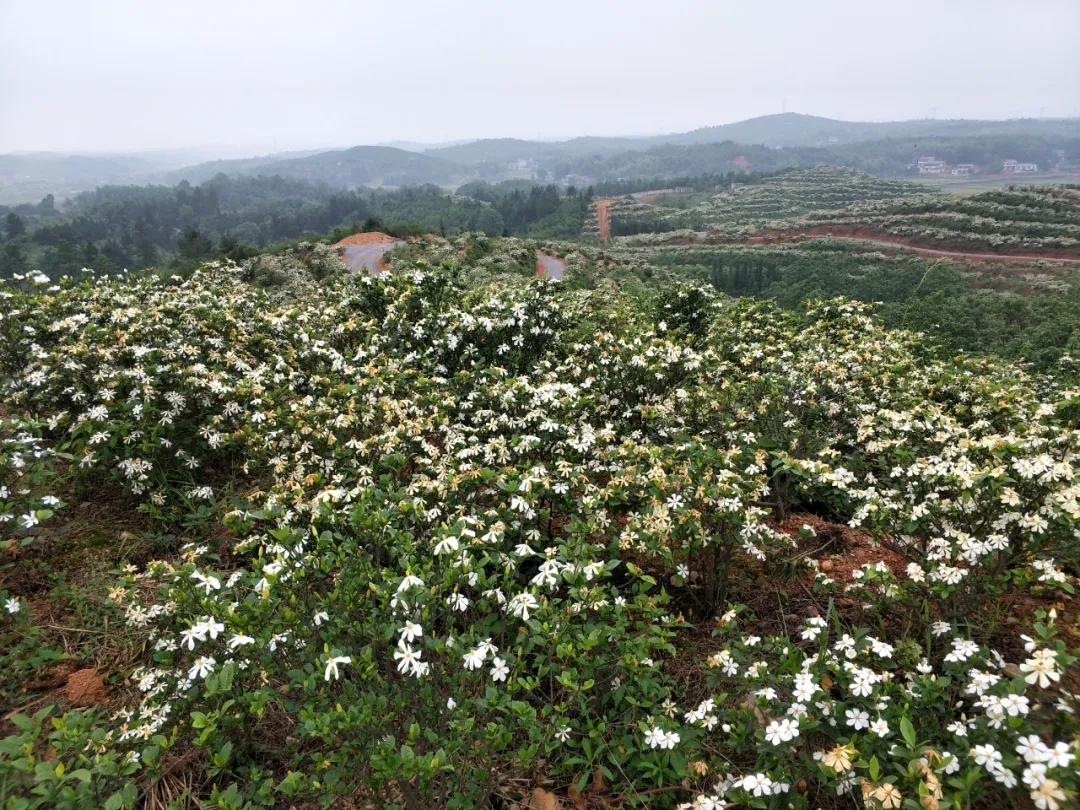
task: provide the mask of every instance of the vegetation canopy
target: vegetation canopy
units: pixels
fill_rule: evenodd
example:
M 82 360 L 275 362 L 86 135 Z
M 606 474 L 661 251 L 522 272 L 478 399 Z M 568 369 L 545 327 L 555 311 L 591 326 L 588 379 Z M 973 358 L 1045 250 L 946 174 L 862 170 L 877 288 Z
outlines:
M 1050 375 L 991 358 L 944 357 L 921 334 L 885 328 L 870 305 L 837 297 L 785 309 L 770 301 L 732 299 L 678 271 L 572 244 L 467 236 L 415 240 L 393 253 L 393 272 L 360 276 L 332 269 L 326 249 L 297 245 L 274 263 L 207 262 L 186 278 L 143 274 L 19 279 L 2 288 L 0 514 L 4 526 L 2 696 L 12 712 L 0 749 L 0 799 L 6 808 L 163 806 L 282 807 L 347 800 L 360 807 L 594 806 L 919 808 L 998 806 L 1018 799 L 1055 810 L 1076 799 L 1075 575 L 1080 568 L 1080 397 L 1065 354 Z M 117 501 L 128 525 L 107 540 L 114 561 L 77 610 L 115 635 L 108 706 L 63 712 L 19 697 L 24 683 L 91 648 L 68 646 L 37 615 L 55 563 L 87 501 Z M 536 278 L 537 247 L 566 264 L 562 280 Z

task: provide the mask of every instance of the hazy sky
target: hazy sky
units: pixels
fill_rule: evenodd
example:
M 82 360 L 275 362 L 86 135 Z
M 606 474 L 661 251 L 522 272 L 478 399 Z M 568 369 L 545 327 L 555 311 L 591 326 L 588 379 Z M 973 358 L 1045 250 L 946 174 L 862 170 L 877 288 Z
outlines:
M 1072 116 L 1080 113 L 1080 0 L 517 0 L 256 0 L 0 0 L 0 150 L 113 150 L 222 144 L 240 145 L 264 152 L 303 147 L 373 143 L 398 139 L 434 142 L 462 138 L 640 134 L 682 131 L 786 109 L 852 120 L 964 117 Z

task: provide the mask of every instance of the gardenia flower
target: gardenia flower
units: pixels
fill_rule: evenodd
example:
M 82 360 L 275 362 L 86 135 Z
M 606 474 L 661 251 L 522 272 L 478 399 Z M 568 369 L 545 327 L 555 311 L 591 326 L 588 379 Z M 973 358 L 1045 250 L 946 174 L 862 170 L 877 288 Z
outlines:
M 4 604 L 7 612 L 12 615 L 19 612 L 21 609 L 21 604 L 18 598 L 13 597 L 6 600 Z
M 351 664 L 351 656 L 337 656 L 328 658 L 325 667 L 324 680 L 329 681 L 332 675 L 336 681 L 339 677 L 339 665 Z
M 398 646 L 393 655 L 394 659 L 398 661 L 397 670 L 403 674 L 408 674 L 418 678 L 427 673 L 429 669 L 429 665 L 421 660 L 422 651 L 412 649 L 403 637 L 399 642 Z
M 447 597 L 446 602 L 451 608 L 459 612 L 464 612 L 468 609 L 470 602 L 468 598 L 460 593 L 456 592 Z
M 1056 652 L 1046 649 L 1034 651 L 1034 655 L 1019 667 L 1021 671 L 1028 673 L 1024 680 L 1029 684 L 1037 684 L 1041 688 L 1047 688 L 1053 682 L 1060 681 L 1061 673 L 1057 671 Z
M 856 709 L 848 709 L 846 712 L 847 724 L 857 730 L 868 728 L 870 724 L 869 719 L 869 714 L 864 711 Z
M 213 657 L 205 656 L 200 656 L 195 661 L 192 667 L 188 670 L 187 677 L 193 680 L 198 677 L 203 679 L 213 672 L 216 662 Z
M 974 759 L 977 765 L 983 766 L 990 770 L 1001 764 L 1002 756 L 992 745 L 976 745 L 971 748 L 970 754 Z
M 778 745 L 782 742 L 788 742 L 799 736 L 799 732 L 798 721 L 785 718 L 779 722 L 775 721 L 771 722 L 765 730 L 765 736 L 766 740 L 774 745 Z
M 252 637 L 238 634 L 233 636 L 228 643 L 230 649 L 235 650 L 241 646 L 254 643 L 255 639 Z
M 508 606 L 511 613 L 525 621 L 529 619 L 529 611 L 537 609 L 538 603 L 535 597 L 529 593 L 522 593 L 510 599 Z
M 947 662 L 962 662 L 967 660 L 978 652 L 978 645 L 971 641 L 966 639 L 954 638 L 952 641 L 953 651 L 946 655 L 944 660 Z
M 203 575 L 201 572 L 195 571 L 191 573 L 191 578 L 196 580 L 203 589 L 207 596 L 214 590 L 220 590 L 221 586 L 220 580 L 216 577 Z
M 1061 790 L 1058 782 L 1053 779 L 1045 779 L 1037 789 L 1030 791 L 1030 797 L 1038 810 L 1059 810 L 1061 803 L 1067 800 L 1066 794 Z
M 871 732 L 883 738 L 889 734 L 889 728 L 887 722 L 883 719 L 879 718 L 870 723 L 869 727 Z
M 436 555 L 440 555 L 457 551 L 459 548 L 459 538 L 452 536 L 442 539 L 435 547 L 434 552 Z
M 756 796 L 760 796 L 771 795 L 773 788 L 773 781 L 765 774 L 761 773 L 746 775 L 740 783 L 740 787 Z
M 406 575 L 396 590 L 397 593 L 401 593 L 413 587 L 424 587 L 424 581 L 417 577 L 412 575 Z
M 404 627 L 399 630 L 401 634 L 402 641 L 413 642 L 415 639 L 423 636 L 423 629 L 421 625 L 406 620 Z
M 671 750 L 680 742 L 680 735 L 675 732 L 666 732 L 656 726 L 652 726 L 645 734 L 645 741 L 650 747 Z
M 504 660 L 498 657 L 494 657 L 492 664 L 491 675 L 493 680 L 506 682 L 506 678 L 509 673 L 509 669 Z

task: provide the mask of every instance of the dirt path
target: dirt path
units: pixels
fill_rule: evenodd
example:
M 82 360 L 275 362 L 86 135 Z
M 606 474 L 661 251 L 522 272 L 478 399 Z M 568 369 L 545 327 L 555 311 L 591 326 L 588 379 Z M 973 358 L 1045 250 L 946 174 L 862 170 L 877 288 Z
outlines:
M 610 238 L 610 220 L 608 208 L 611 201 L 607 199 L 597 199 L 597 205 L 598 227 L 599 239 L 606 240 Z
M 884 247 L 901 249 L 925 255 L 953 257 L 983 261 L 1043 261 L 1065 263 L 1080 263 L 1080 258 L 1059 257 L 1044 255 L 982 253 L 960 252 L 914 246 L 899 242 L 865 238 L 833 235 L 828 237 L 815 237 L 819 238 L 830 238 L 844 241 L 859 242 Z
M 372 277 L 389 270 L 382 256 L 388 251 L 405 243 L 383 233 L 371 232 L 352 235 L 334 245 L 342 261 L 351 269 L 358 272 L 366 269 Z
M 383 259 L 383 254 L 405 243 L 396 241 L 395 242 L 363 245 L 353 245 L 345 246 L 340 249 L 342 258 L 345 264 L 351 269 L 358 272 L 366 269 L 370 275 L 375 276 L 388 269 Z
M 537 276 L 558 279 L 562 279 L 565 271 L 565 261 L 559 258 L 553 257 L 539 251 L 537 251 Z

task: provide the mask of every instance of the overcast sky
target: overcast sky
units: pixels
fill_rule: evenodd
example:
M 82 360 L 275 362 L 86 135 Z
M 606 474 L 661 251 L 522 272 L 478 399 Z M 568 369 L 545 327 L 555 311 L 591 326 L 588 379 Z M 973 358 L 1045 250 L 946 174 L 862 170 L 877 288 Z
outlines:
M 227 144 L 268 151 L 298 148 L 405 140 L 431 142 L 480 137 L 554 137 L 675 132 L 777 112 L 792 111 L 853 120 L 965 117 L 1076 116 L 1080 110 L 1080 0 L 481 0 L 256 0 L 0 0 L 0 150 L 125 150 Z

